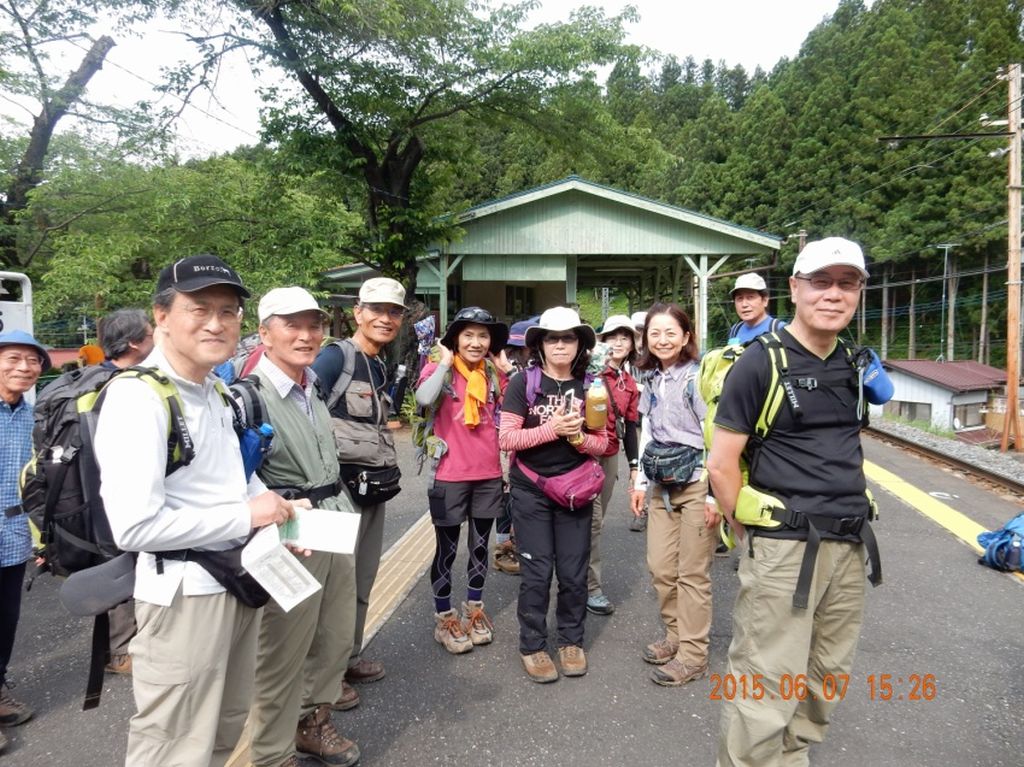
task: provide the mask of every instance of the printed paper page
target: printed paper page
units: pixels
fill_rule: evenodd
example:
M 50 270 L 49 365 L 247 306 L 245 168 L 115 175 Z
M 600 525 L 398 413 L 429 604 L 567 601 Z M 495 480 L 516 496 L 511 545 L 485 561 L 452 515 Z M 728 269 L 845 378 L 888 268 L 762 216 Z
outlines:
M 320 509 L 294 508 L 295 516 L 279 528 L 282 543 L 287 543 L 297 547 L 326 552 L 353 554 L 361 516 L 357 513 Z
M 321 585 L 293 554 L 281 544 L 277 527 L 273 525 L 269 525 L 259 531 L 243 549 L 241 558 L 242 564 L 253 577 L 286 612 L 320 589 Z

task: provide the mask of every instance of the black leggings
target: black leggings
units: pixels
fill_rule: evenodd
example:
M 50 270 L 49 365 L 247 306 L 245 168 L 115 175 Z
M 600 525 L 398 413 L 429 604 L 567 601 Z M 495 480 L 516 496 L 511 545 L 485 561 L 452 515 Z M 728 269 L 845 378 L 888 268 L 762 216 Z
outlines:
M 431 566 L 431 582 L 435 603 L 446 603 L 450 606 L 452 579 L 452 567 L 457 550 L 461 526 L 435 526 L 436 544 L 435 553 Z M 484 585 L 488 566 L 487 553 L 487 542 L 494 519 L 470 518 L 467 525 L 469 558 L 467 564 L 467 585 L 470 590 L 482 591 Z M 435 604 L 440 608 L 444 604 Z
M 22 588 L 27 563 L 22 563 L 18 565 L 0 567 L 0 686 L 6 681 L 6 673 L 12 652 L 15 639 L 15 635 L 20 615 Z

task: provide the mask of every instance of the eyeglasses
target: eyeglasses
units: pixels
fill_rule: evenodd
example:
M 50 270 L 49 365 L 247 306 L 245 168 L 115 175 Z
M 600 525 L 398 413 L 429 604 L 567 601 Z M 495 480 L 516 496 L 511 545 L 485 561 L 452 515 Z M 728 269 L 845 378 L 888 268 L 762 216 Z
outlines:
M 237 306 L 231 307 L 222 307 L 218 308 L 194 304 L 183 306 L 184 310 L 191 320 L 198 325 L 205 325 L 216 315 L 219 322 L 225 325 L 231 325 L 240 323 L 242 316 L 242 308 Z
M 12 353 L 0 355 L 0 363 L 7 367 L 15 368 L 24 365 L 30 368 L 41 368 L 43 364 L 41 357 L 33 354 L 21 354 Z
M 560 335 L 545 335 L 543 339 L 543 343 L 551 345 L 556 345 L 560 343 L 567 345 L 577 342 L 579 338 L 573 333 Z
M 812 289 L 816 291 L 825 291 L 830 289 L 834 285 L 838 285 L 839 289 L 844 292 L 850 293 L 859 291 L 864 284 L 864 278 L 846 278 L 836 279 L 824 274 L 813 274 L 809 276 L 795 275 L 795 278 L 809 283 Z
M 388 304 L 376 303 L 368 303 L 366 304 L 360 304 L 361 308 L 375 315 L 380 316 L 386 315 L 393 319 L 400 320 L 406 315 L 407 311 L 405 307 Z

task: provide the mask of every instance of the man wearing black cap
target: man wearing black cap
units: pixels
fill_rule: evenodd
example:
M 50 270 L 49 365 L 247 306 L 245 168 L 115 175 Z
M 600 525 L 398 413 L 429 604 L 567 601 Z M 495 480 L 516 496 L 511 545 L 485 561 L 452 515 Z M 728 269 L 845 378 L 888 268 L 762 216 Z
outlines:
M 237 744 L 250 706 L 260 611 L 244 606 L 197 562 L 149 553 L 192 549 L 223 550 L 240 545 L 252 529 L 283 522 L 292 515 L 291 505 L 254 477 L 247 483 L 232 419 L 232 409 L 216 385 L 212 369 L 231 355 L 238 341 L 243 300 L 250 296 L 236 272 L 215 256 L 201 255 L 177 261 L 159 273 L 153 311 L 161 342 L 143 363 L 167 376 L 180 394 L 184 421 L 196 455 L 190 463 L 167 474 L 168 405 L 150 385 L 135 378 L 118 378 L 111 383 L 96 426 L 95 451 L 101 474 L 101 493 L 115 541 L 123 550 L 139 552 L 134 593 L 138 633 L 129 646 L 133 657 L 133 689 L 138 712 L 131 718 L 126 765 L 224 765 Z

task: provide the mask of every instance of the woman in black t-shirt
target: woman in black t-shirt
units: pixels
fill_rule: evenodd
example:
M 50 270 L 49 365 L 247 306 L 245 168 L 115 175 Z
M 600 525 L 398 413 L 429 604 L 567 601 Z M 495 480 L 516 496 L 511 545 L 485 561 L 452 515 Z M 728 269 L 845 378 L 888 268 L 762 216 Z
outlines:
M 536 484 L 536 478 L 559 476 L 602 454 L 607 446 L 607 431 L 584 432 L 584 372 L 596 339 L 592 328 L 582 323 L 574 310 L 560 306 L 544 312 L 537 325 L 528 328 L 525 339 L 533 366 L 513 377 L 505 393 L 498 443 L 503 450 L 516 452 L 510 475 L 513 520 L 520 554 L 521 582 L 517 611 L 520 625 L 520 652 L 526 673 L 536 682 L 557 681 L 559 673 L 547 651 L 547 615 L 552 575 L 557 573 L 559 583 L 557 603 L 558 657 L 565 676 L 581 676 L 587 672 L 587 661 L 582 647 L 586 605 L 592 503 L 570 510 L 547 497 Z

